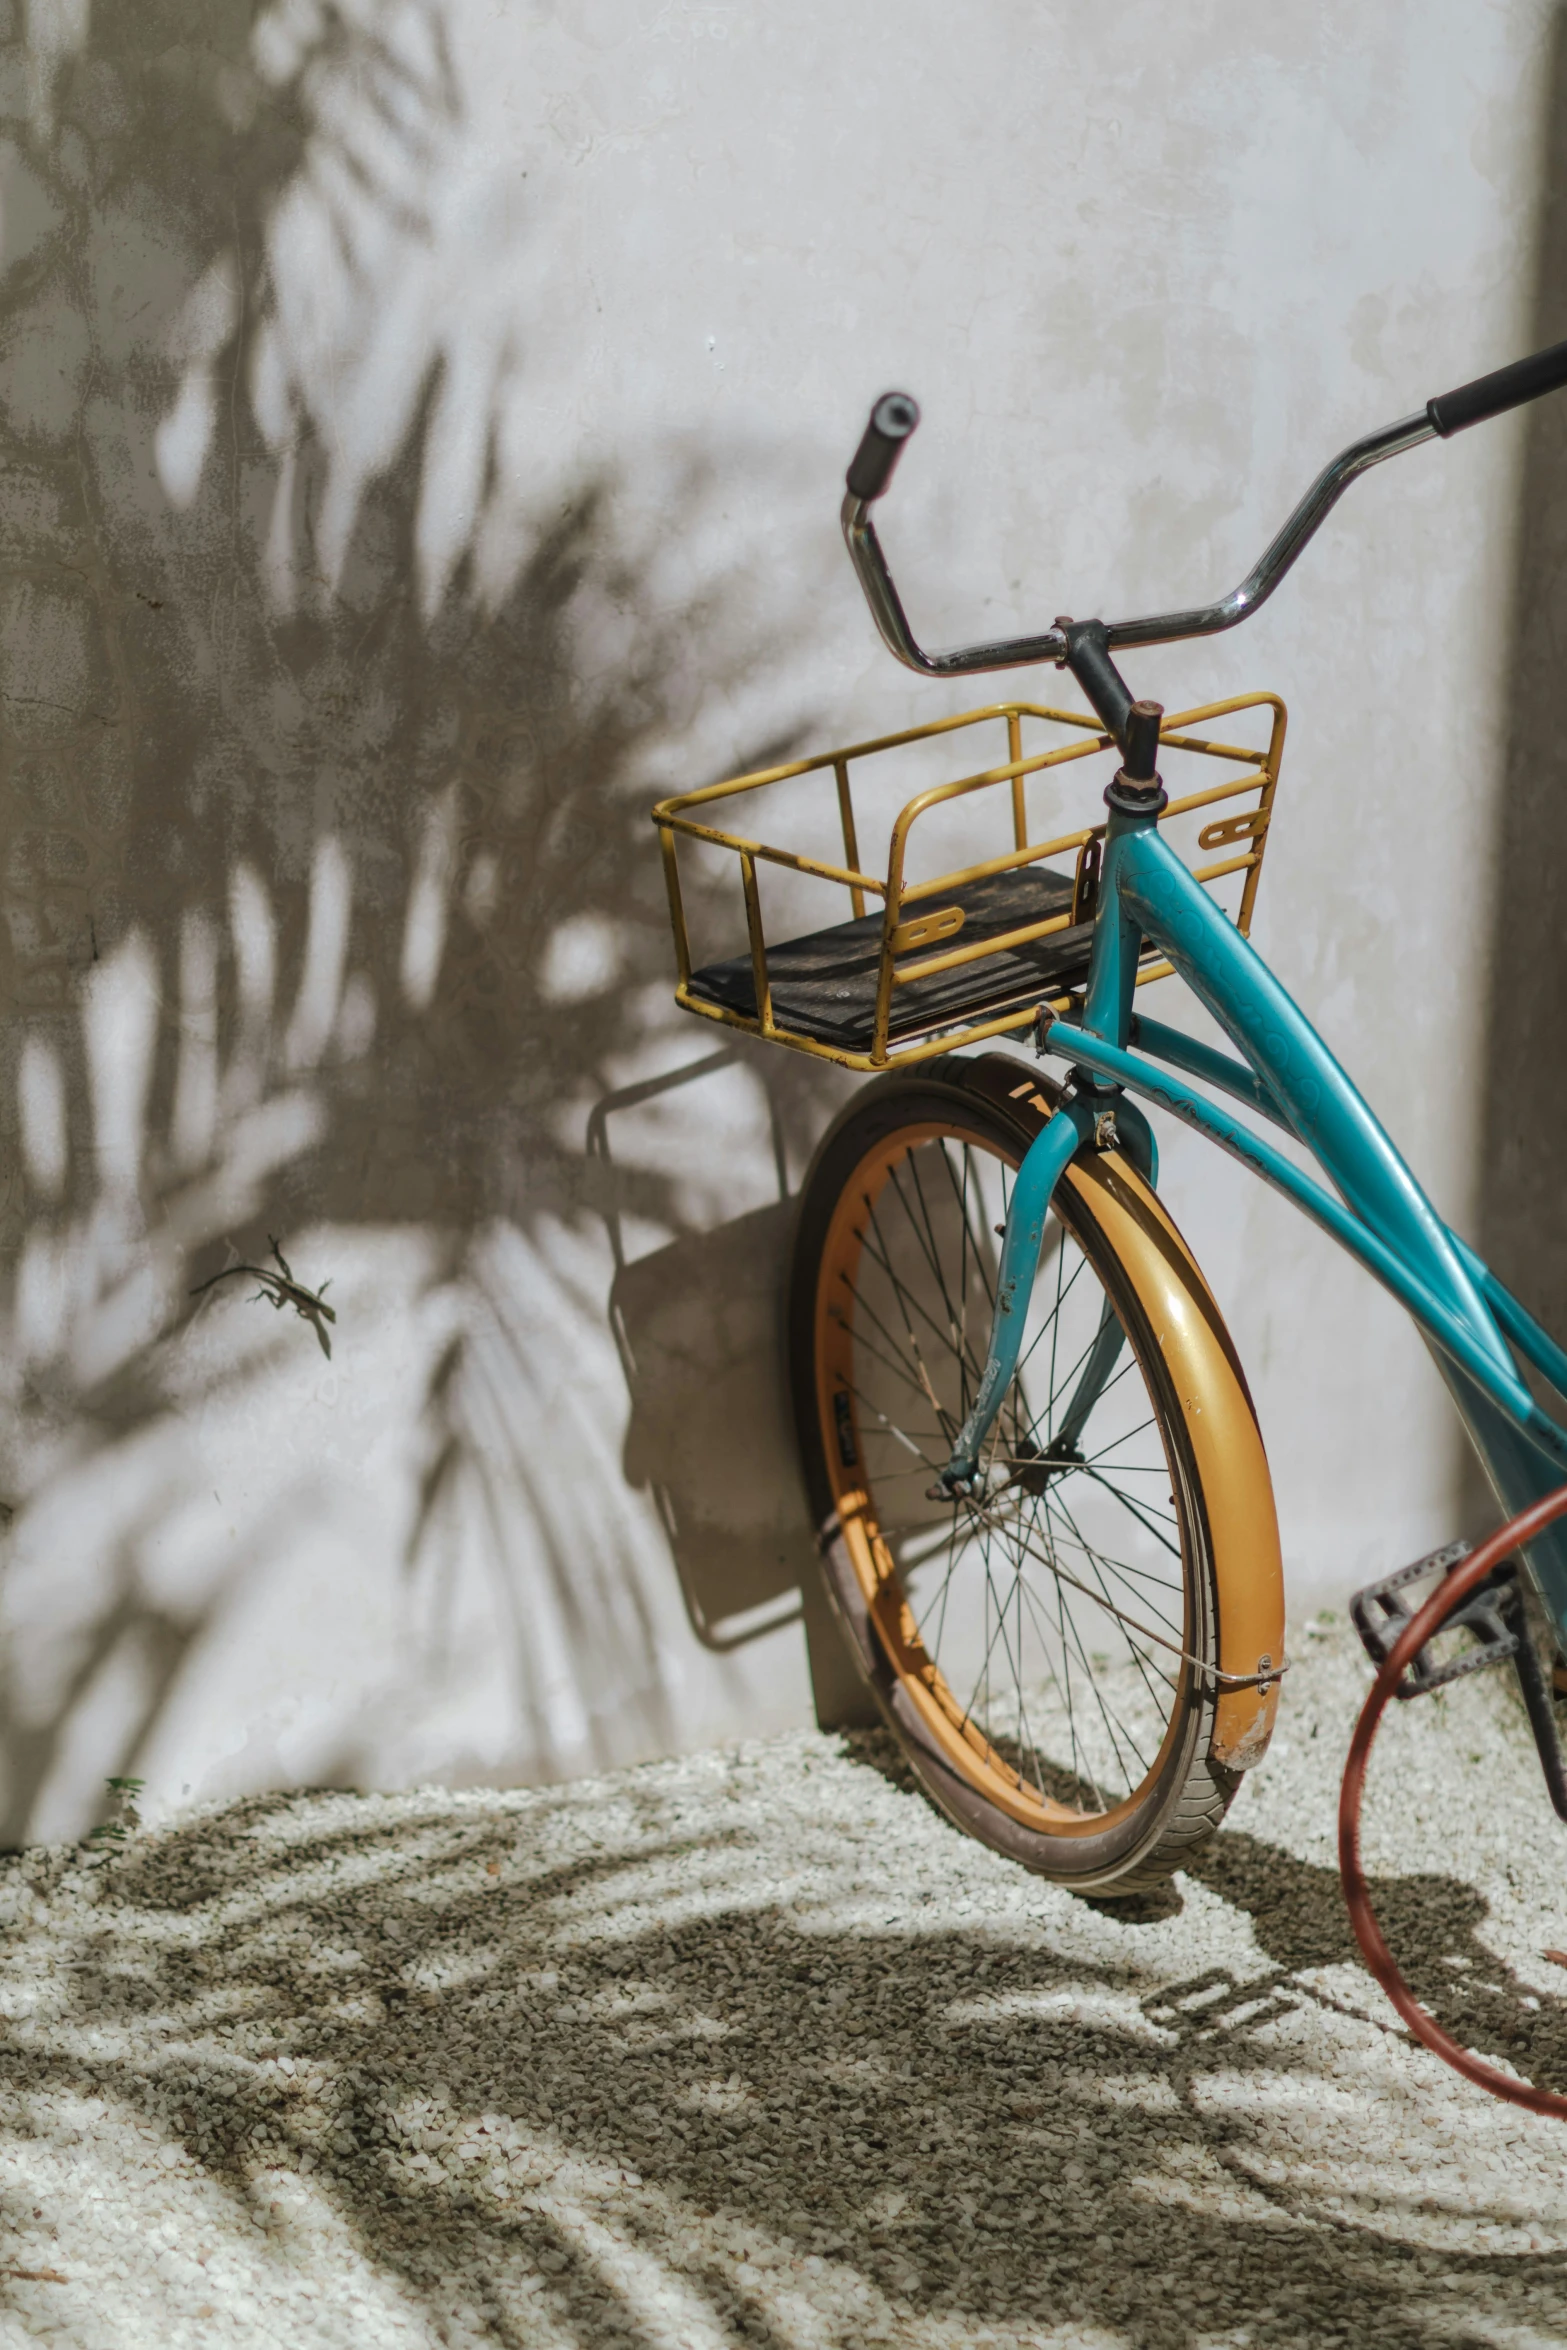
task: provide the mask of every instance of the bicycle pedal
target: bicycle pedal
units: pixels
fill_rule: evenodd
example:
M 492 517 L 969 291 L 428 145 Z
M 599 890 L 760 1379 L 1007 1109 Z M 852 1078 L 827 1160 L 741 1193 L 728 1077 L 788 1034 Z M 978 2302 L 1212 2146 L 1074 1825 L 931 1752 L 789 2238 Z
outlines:
M 1502 1605 L 1516 1587 L 1516 1566 L 1504 1561 L 1449 1618 L 1443 1629 L 1468 1631 L 1477 1645 L 1455 1658 L 1438 1661 L 1427 1646 L 1419 1649 L 1393 1693 L 1400 1701 L 1431 1693 L 1460 1679 L 1518 1657 L 1521 1637 L 1503 1620 Z M 1403 1597 L 1410 1586 L 1451 1572 L 1471 1554 L 1471 1544 L 1458 1540 L 1354 1594 L 1349 1612 L 1366 1653 L 1380 1670 L 1417 1612 Z

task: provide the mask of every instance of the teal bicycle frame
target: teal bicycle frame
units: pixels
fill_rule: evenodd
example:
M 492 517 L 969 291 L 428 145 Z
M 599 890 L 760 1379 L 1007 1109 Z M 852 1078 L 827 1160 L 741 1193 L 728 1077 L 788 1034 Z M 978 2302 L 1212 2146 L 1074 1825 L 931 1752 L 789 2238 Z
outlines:
M 1077 1152 L 1118 1146 L 1151 1182 L 1157 1173 L 1151 1132 L 1127 1095 L 1149 1098 L 1240 1159 L 1340 1242 L 1409 1309 L 1428 1341 L 1509 1518 L 1567 1482 L 1567 1433 L 1533 1401 L 1513 1349 L 1567 1401 L 1567 1356 L 1439 1216 L 1345 1072 L 1246 939 L 1217 909 L 1156 831 L 1163 795 L 1152 767 L 1159 706 L 1134 702 L 1112 656 L 1122 649 L 1194 639 L 1234 628 L 1268 600 L 1353 479 L 1387 459 L 1567 387 L 1567 341 L 1430 400 L 1419 410 L 1348 445 L 1321 471 L 1241 584 L 1211 604 L 1111 623 L 1061 618 L 1038 634 L 928 654 L 914 637 L 870 518 L 920 417 L 907 393 L 886 393 L 875 405 L 847 476 L 841 526 L 878 632 L 899 662 L 924 677 L 949 678 L 1045 662 L 1069 668 L 1128 764 L 1112 786 L 1086 991 L 1079 1019 L 1040 1013 L 1040 1048 L 1071 1063 L 1071 1086 L 1023 1159 L 1008 1212 L 989 1352 L 977 1396 L 940 1479 L 949 1492 L 976 1490 L 981 1449 L 1013 1377 L 1054 1185 Z M 1133 1012 L 1133 988 L 1145 939 L 1165 955 L 1245 1058 L 1240 1062 Z M 1108 1307 L 1055 1443 L 1065 1462 L 1120 1349 L 1119 1325 Z M 1533 1536 L 1526 1560 L 1567 1652 L 1567 1520 Z M 1196 1076 L 1298 1138 L 1334 1187 L 1329 1190 L 1186 1079 Z
M 973 1487 L 982 1446 L 1014 1374 L 1054 1185 L 1077 1153 L 1118 1146 L 1151 1173 L 1145 1123 L 1124 1097 L 1139 1095 L 1192 1126 L 1274 1186 L 1358 1259 L 1411 1313 L 1429 1343 L 1506 1514 L 1513 1515 L 1567 1481 L 1567 1433 L 1533 1400 L 1512 1349 L 1567 1396 L 1567 1357 L 1474 1252 L 1443 1222 L 1353 1083 L 1262 958 L 1211 900 L 1157 831 L 1157 805 L 1131 812 L 1112 795 L 1082 1017 L 1041 1017 L 1041 1049 L 1071 1064 L 1070 1088 L 1022 1161 L 1009 1206 L 991 1338 L 981 1385 L 942 1479 L 953 1490 Z M 1145 940 L 1164 954 L 1245 1058 L 1239 1062 L 1133 1010 L 1135 977 Z M 1558 1525 L 1529 1545 L 1529 1568 L 1567 1646 L 1567 1529 Z M 1260 1134 L 1186 1079 L 1199 1078 L 1298 1138 L 1335 1189 L 1316 1182 Z M 1109 1328 L 1086 1373 L 1094 1391 L 1073 1397 L 1072 1415 L 1084 1419 L 1120 1348 Z

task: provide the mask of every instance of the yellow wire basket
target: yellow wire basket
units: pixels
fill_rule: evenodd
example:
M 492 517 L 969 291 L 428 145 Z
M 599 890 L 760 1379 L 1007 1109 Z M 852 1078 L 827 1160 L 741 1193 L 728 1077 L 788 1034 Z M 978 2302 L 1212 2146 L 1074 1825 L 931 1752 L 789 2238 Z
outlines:
M 1092 716 L 1010 701 L 674 796 L 655 806 L 678 963 L 677 1003 L 690 1012 L 857 1070 L 878 1070 L 1028 1027 L 1041 1005 L 1068 1012 L 1086 974 L 1103 819 L 1057 830 L 1071 797 L 1078 815 L 1096 807 L 1119 754 Z M 1277 696 L 1255 693 L 1169 716 L 1161 728 L 1160 769 L 1172 797 L 1159 823 L 1200 882 L 1220 889 L 1242 933 L 1250 926 L 1281 759 L 1287 712 Z M 736 860 L 745 948 L 694 967 L 681 862 L 700 859 L 703 926 L 719 909 L 721 867 Z M 1004 729 L 1005 760 L 951 780 L 920 780 L 953 764 L 952 750 L 983 745 L 982 729 Z M 743 797 L 748 818 L 788 834 L 790 846 L 723 829 L 711 817 Z M 959 822 L 966 854 L 989 827 L 992 852 L 956 867 L 947 865 Z M 859 842 L 886 827 L 885 868 L 868 872 Z M 1149 949 L 1139 972 L 1139 985 L 1167 975 L 1172 967 Z M 1266 732 L 1256 748 L 1202 731 L 1223 721 L 1226 733 Z M 826 891 L 839 919 L 800 926 Z M 769 869 L 769 914 L 790 934 L 770 939 L 760 880 Z

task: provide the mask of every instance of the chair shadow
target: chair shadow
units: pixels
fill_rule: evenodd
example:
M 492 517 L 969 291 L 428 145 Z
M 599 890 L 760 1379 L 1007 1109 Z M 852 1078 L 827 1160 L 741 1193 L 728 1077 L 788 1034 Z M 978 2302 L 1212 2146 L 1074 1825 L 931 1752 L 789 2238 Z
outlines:
M 724 1654 L 796 1621 L 804 1626 L 818 1727 L 839 1730 L 874 1727 L 878 1718 L 825 1598 L 799 1467 L 787 1370 L 784 1319 L 796 1209 L 789 1182 L 798 1147 L 776 1084 L 767 1090 L 779 1199 L 707 1230 L 686 1232 L 662 1248 L 627 1259 L 611 1138 L 616 1115 L 674 1095 L 700 1120 L 702 1080 L 744 1064 L 769 1079 L 772 1065 L 746 1048 L 727 1047 L 664 1075 L 602 1097 L 589 1120 L 588 1152 L 607 1178 L 603 1209 L 616 1269 L 608 1308 L 632 1409 L 622 1456 L 627 1485 L 653 1492 L 680 1582 L 689 1623 L 706 1648 Z
M 1541 2086 L 1567 2093 L 1567 1997 L 1526 1988 L 1481 1937 L 1488 1906 L 1475 1888 L 1452 1876 L 1373 1877 L 1367 1882 L 1372 1906 L 1414 1997 L 1452 2037 L 1481 2055 L 1503 2056 L 1520 2074 Z M 1306 1862 L 1237 1830 L 1227 1830 L 1190 1865 L 1187 1874 L 1251 1917 L 1257 1940 L 1278 1971 L 1270 1986 L 1249 1996 L 1298 1996 L 1305 1988 L 1298 1979 L 1320 1969 L 1361 1964 L 1336 1869 Z M 1221 1988 L 1192 1994 L 1187 2021 L 1204 2029 L 1228 2011 Z M 1374 1988 L 1365 2011 L 1390 2030 L 1402 2030 Z

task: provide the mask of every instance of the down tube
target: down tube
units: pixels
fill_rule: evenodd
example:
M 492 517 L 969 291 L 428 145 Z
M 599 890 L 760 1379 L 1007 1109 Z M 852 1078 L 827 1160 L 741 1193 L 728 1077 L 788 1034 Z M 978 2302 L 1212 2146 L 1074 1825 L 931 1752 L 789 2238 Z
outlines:
M 1114 884 L 1124 902 L 1285 1108 L 1295 1132 L 1345 1199 L 1516 1378 L 1514 1358 L 1440 1220 L 1395 1147 L 1332 1054 L 1252 946 L 1211 900 L 1167 844 L 1152 829 L 1127 837 L 1114 861 Z M 1562 1484 L 1561 1469 L 1436 1349 L 1432 1351 L 1503 1510 L 1511 1515 Z M 1529 1547 L 1531 1564 L 1556 1621 L 1567 1636 L 1567 1522 L 1559 1522 Z

